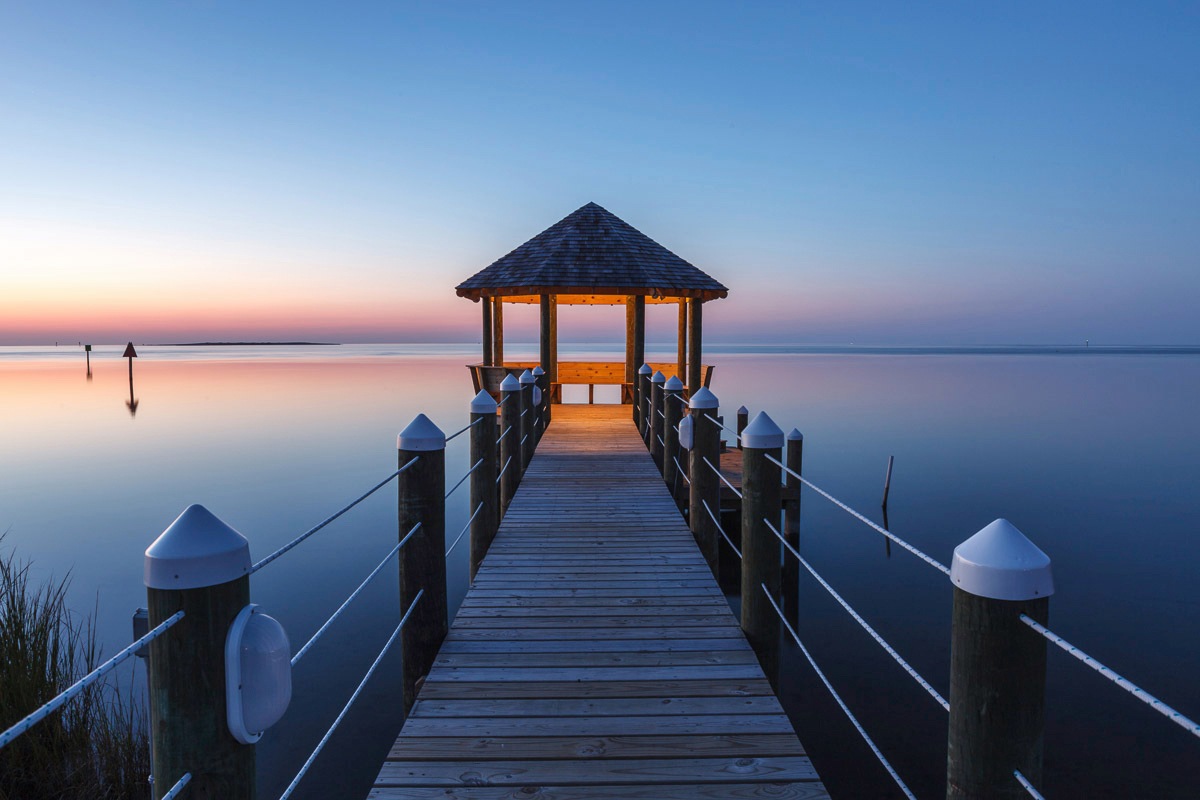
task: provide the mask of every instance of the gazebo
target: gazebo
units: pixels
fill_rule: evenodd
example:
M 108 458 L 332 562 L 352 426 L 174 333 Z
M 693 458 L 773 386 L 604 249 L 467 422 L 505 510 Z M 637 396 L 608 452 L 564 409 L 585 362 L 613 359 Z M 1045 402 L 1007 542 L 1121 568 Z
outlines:
M 529 368 L 531 364 L 504 361 L 503 303 L 540 304 L 540 362 L 549 374 L 552 402 L 561 402 L 562 384 L 587 384 L 590 388 L 597 384 L 622 386 L 622 403 L 632 402 L 632 386 L 645 356 L 645 304 L 673 303 L 679 305 L 677 363 L 650 365 L 685 382 L 689 394 L 709 381 L 712 369 L 702 364 L 702 303 L 728 296 L 728 288 L 595 203 L 587 204 L 455 287 L 458 295 L 482 304 L 482 363 L 469 365 L 478 387 L 495 391 L 505 374 Z M 557 350 L 557 309 L 559 305 L 626 305 L 626 349 L 624 362 L 559 362 Z

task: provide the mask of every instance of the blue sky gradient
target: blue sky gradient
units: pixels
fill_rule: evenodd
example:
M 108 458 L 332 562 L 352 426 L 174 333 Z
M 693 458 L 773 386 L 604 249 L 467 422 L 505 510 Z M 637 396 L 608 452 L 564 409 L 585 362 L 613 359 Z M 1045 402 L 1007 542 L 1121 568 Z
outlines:
M 1200 343 L 1200 6 L 1193 4 L 837 5 L 677 3 L 365 3 L 344 7 L 297 3 L 47 3 L 0 6 L 0 318 L 0 344 L 69 339 L 260 336 L 368 341 L 477 339 L 477 307 L 452 296 L 455 284 L 589 200 L 599 203 L 730 286 L 731 296 L 709 307 L 709 335 L 725 341 L 898 343 Z M 599 311 L 592 329 L 611 334 L 609 318 Z

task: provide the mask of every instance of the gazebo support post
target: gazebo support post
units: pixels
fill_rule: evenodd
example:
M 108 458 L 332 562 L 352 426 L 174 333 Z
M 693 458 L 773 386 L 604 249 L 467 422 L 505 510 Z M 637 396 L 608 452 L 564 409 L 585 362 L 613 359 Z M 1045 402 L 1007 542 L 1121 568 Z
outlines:
M 634 295 L 632 299 L 633 310 L 632 329 L 632 352 L 633 376 L 634 380 L 639 380 L 637 370 L 645 363 L 645 295 Z
M 493 298 L 493 318 L 495 331 L 494 338 L 494 364 L 501 367 L 504 363 L 504 336 L 503 313 L 503 299 L 500 295 Z
M 482 363 L 486 366 L 494 365 L 493 317 L 492 310 L 492 302 L 490 298 L 483 298 L 480 304 L 482 311 Z
M 702 332 L 702 301 L 698 298 L 692 298 L 687 301 L 688 315 L 688 354 L 687 385 L 689 397 L 701 387 L 703 378 L 701 374 Z
M 640 364 L 634 362 L 635 316 L 634 296 L 630 295 L 625 298 L 626 321 L 625 354 L 625 374 L 624 381 L 628 388 L 623 388 L 621 402 L 626 402 L 626 393 L 628 392 L 630 402 L 634 404 L 633 416 L 636 421 L 637 415 L 635 399 L 637 393 L 636 390 L 637 370 Z
M 548 372 L 551 388 L 552 402 L 561 403 L 561 389 L 559 385 L 558 354 L 558 300 L 557 295 L 549 295 L 549 363 L 542 366 Z
M 687 298 L 680 298 L 678 302 L 677 343 L 677 363 L 676 376 L 687 386 L 688 382 L 686 371 L 687 365 L 686 355 L 687 351 L 688 336 L 687 323 Z
M 551 352 L 551 296 L 543 293 L 539 298 L 540 302 L 540 363 L 547 372 L 551 372 L 549 365 L 552 357 Z

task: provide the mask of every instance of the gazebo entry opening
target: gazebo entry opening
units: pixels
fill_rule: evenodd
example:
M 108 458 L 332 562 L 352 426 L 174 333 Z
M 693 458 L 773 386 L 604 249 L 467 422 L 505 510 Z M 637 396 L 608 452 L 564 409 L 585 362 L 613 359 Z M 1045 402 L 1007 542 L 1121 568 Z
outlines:
M 677 375 L 691 393 L 711 380 L 711 367 L 702 364 L 702 311 L 704 302 L 725 297 L 728 290 L 720 283 L 594 203 L 589 203 L 456 287 L 458 294 L 481 304 L 482 361 L 469 366 L 477 387 L 496 394 L 505 375 L 541 364 L 549 374 L 551 402 L 561 403 L 563 385 L 620 385 L 622 403 L 631 403 L 637 370 L 645 361 L 646 305 L 671 304 L 677 309 L 677 360 L 650 365 L 666 375 Z M 558 307 L 565 305 L 617 305 L 625 308 L 625 353 L 622 361 L 560 361 L 558 354 Z M 504 305 L 517 303 L 539 305 L 539 358 L 537 362 L 514 362 L 505 359 L 504 334 Z

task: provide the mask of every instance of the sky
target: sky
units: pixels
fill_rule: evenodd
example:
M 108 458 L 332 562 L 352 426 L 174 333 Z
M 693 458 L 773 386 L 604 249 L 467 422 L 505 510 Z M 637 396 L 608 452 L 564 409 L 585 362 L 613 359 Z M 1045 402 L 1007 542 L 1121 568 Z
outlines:
M 84 341 L 310 340 L 352 342 L 478 341 L 479 306 L 455 296 L 453 286 L 589 201 L 598 203 L 730 287 L 730 296 L 705 308 L 706 340 L 738 343 L 981 344 L 1199 344 L 1200 319 L 1200 5 L 1193 3 L 550 3 L 56 2 L 0 2 L 0 345 Z M 579 307 L 559 322 L 563 341 L 621 338 L 621 311 Z M 536 317 L 531 307 L 506 314 L 509 340 L 534 340 Z M 650 309 L 650 339 L 673 337 L 672 313 Z

